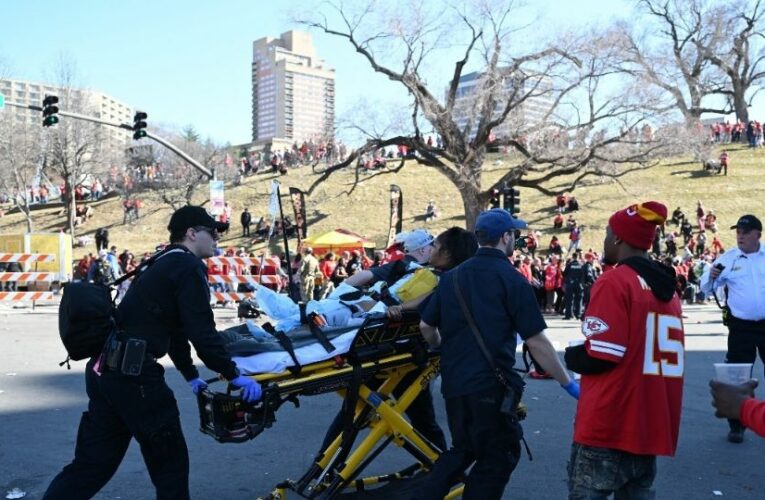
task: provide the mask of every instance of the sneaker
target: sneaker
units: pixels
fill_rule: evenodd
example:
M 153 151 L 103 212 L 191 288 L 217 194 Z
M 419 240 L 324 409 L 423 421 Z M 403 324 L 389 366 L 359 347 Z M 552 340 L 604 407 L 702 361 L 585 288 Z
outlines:
M 529 375 L 532 379 L 536 379 L 540 380 L 545 379 L 550 379 L 554 378 L 550 375 L 546 373 L 540 373 L 535 370 L 531 370 L 530 372 L 529 370 Z
M 739 444 L 743 442 L 744 438 L 744 431 L 742 430 L 731 430 L 728 434 L 727 438 L 729 442 Z

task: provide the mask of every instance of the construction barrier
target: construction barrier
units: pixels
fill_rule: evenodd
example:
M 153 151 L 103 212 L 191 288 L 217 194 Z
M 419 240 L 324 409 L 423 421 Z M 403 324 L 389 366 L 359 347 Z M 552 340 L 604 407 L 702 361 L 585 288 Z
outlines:
M 276 275 L 263 275 L 259 276 L 260 282 L 257 275 L 208 275 L 208 281 L 211 285 L 217 283 L 230 285 L 243 283 L 254 284 L 278 284 L 281 282 L 281 278 Z
M 21 281 L 26 282 L 30 281 L 45 282 L 51 282 L 56 280 L 55 273 L 47 272 L 0 272 L 0 282 L 6 282 L 10 281 L 15 282 Z
M 45 282 L 50 283 L 59 279 L 56 273 L 50 272 L 4 272 L 0 273 L 0 283 L 15 282 L 13 283 L 25 282 L 32 291 L 36 287 L 30 287 L 30 284 L 37 282 Z M 47 263 L 56 261 L 56 255 L 45 253 L 0 253 L 0 262 L 5 263 L 9 263 L 14 262 L 27 265 L 32 264 L 36 267 L 38 263 Z M 0 301 L 25 301 L 54 300 L 53 292 L 47 291 L 43 291 L 13 292 L 10 291 L 6 292 L 0 292 Z
M 11 262 L 27 263 L 42 262 L 55 262 L 55 254 L 38 254 L 16 253 L 0 253 L 0 262 L 10 263 Z
M 0 301 L 29 301 L 52 300 L 55 298 L 53 292 L 0 292 Z
M 211 257 L 207 259 L 208 262 L 215 265 L 227 265 L 254 266 L 260 267 L 261 263 L 261 259 L 254 257 L 224 257 Z M 262 259 L 264 267 L 265 266 L 272 266 L 278 268 L 281 264 L 279 257 L 267 257 Z
M 231 292 L 227 293 L 215 292 L 211 292 L 211 303 L 224 302 L 240 302 L 246 298 L 253 297 L 254 293 L 237 293 Z

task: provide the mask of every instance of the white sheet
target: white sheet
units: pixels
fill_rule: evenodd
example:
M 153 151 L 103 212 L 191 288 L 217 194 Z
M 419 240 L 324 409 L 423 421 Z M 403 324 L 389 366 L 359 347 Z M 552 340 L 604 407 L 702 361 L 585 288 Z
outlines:
M 278 351 L 274 352 L 267 352 L 245 357 L 232 357 L 242 374 L 275 373 L 282 373 L 289 367 L 294 366 L 293 360 L 286 351 Z M 341 335 L 329 341 L 337 348 L 329 354 L 318 342 L 295 349 L 295 354 L 300 364 L 305 365 L 333 358 L 334 356 L 347 353 L 358 331 L 356 330 Z

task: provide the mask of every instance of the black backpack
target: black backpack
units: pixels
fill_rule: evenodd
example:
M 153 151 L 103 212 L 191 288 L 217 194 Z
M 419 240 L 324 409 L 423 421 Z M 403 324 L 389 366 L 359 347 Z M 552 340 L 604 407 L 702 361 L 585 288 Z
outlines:
M 116 319 L 116 307 L 111 291 L 123 282 L 146 269 L 161 256 L 167 253 L 171 247 L 156 254 L 134 270 L 113 281 L 103 283 L 75 282 L 64 287 L 62 299 L 59 308 L 59 333 L 67 353 L 67 358 L 58 365 L 66 365 L 69 370 L 69 360 L 77 361 L 98 356 L 102 351 L 107 339 L 118 327 Z

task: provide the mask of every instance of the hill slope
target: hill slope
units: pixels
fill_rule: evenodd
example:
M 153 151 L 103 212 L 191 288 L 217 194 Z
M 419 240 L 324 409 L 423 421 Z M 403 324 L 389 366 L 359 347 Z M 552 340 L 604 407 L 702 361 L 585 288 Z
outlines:
M 727 177 L 706 174 L 697 163 L 674 161 L 620 178 L 618 182 L 608 179 L 590 179 L 574 191 L 582 209 L 574 217 L 587 228 L 583 234 L 583 247 L 600 249 L 608 216 L 615 210 L 634 202 L 652 199 L 665 203 L 671 211 L 680 205 L 688 216 L 694 213 L 697 199 L 717 214 L 723 242 L 727 247 L 735 243 L 733 233 L 727 229 L 741 215 L 748 212 L 763 217 L 760 190 L 765 183 L 765 151 L 736 147 L 729 149 L 732 164 Z M 344 193 L 353 185 L 354 173 L 350 170 L 336 173 L 306 200 L 310 235 L 341 227 L 358 232 L 375 241 L 379 247 L 385 244 L 388 229 L 389 185 L 394 182 L 402 188 L 404 199 L 404 229 L 424 227 L 436 233 L 451 226 L 464 224 L 462 203 L 457 189 L 435 169 L 409 162 L 398 174 L 372 176 L 361 174 L 362 181 L 350 195 Z M 150 250 L 167 239 L 166 227 L 171 210 L 149 192 L 141 196 L 146 204 L 140 220 L 123 226 L 121 199 L 104 200 L 94 204 L 95 216 L 79 229 L 78 235 L 92 235 L 99 226 L 109 227 L 111 243 L 136 253 Z M 285 177 L 265 173 L 247 178 L 241 186 L 226 185 L 226 199 L 234 209 L 232 231 L 221 241 L 221 246 L 243 246 L 248 250 L 255 250 L 264 245 L 252 245 L 249 239 L 240 238 L 239 214 L 245 206 L 253 213 L 254 220 L 267 213 L 270 180 L 278 177 L 284 194 L 290 186 L 306 189 L 316 177 L 308 167 L 292 170 Z M 553 199 L 530 189 L 521 189 L 521 215 L 533 228 L 542 232 L 541 246 L 546 247 L 552 234 Z M 34 231 L 58 231 L 65 224 L 61 209 L 34 211 Z M 11 214 L 0 219 L 0 234 L 24 232 L 26 227 L 22 214 Z M 500 157 L 491 157 L 485 173 L 485 183 L 495 179 L 507 168 Z M 442 214 L 439 219 L 426 224 L 422 219 L 426 205 L 432 198 Z M 205 187 L 195 202 L 202 202 L 208 197 Z M 291 207 L 285 195 L 283 199 L 285 212 L 291 214 Z M 567 232 L 559 231 L 558 236 L 567 244 Z M 75 257 L 79 258 L 83 251 L 75 250 Z

